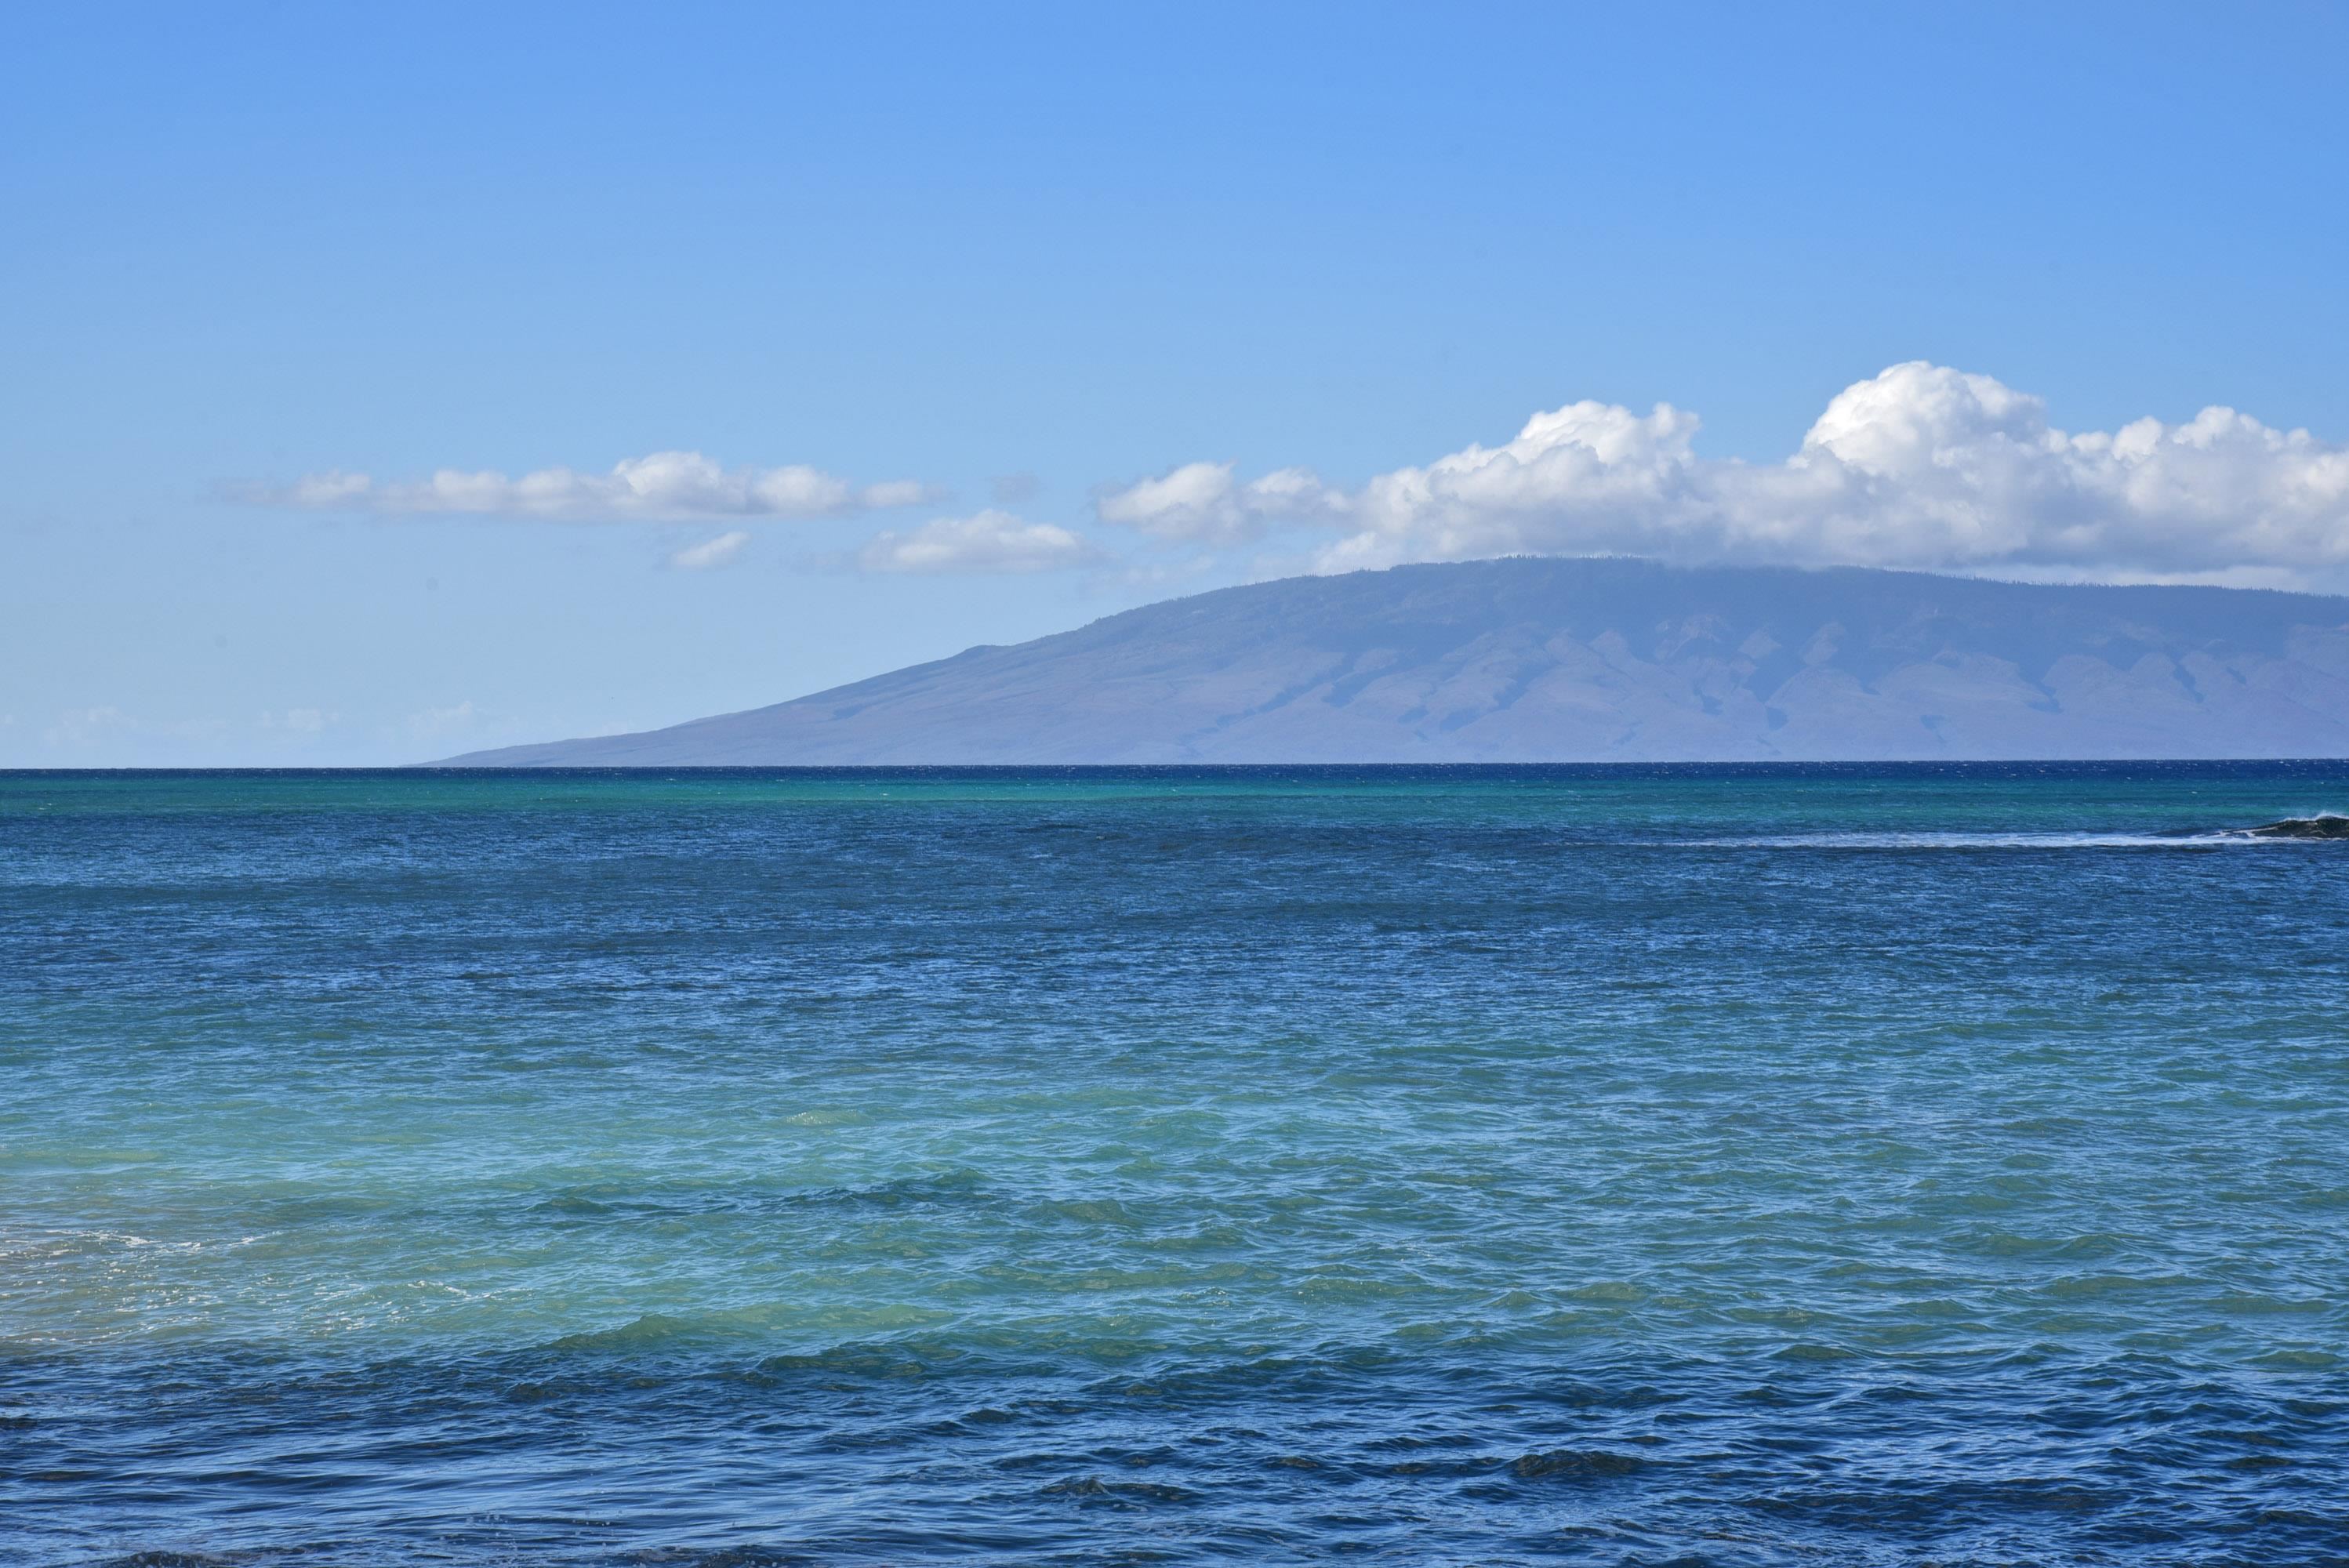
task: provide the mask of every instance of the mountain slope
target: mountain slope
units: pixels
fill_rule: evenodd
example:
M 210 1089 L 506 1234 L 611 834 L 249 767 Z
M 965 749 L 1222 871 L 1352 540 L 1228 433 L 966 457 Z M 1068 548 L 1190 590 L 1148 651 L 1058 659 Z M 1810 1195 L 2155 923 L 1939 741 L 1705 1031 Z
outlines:
M 2349 598 L 2197 587 L 2039 586 L 1859 569 L 1672 568 L 1630 560 L 1515 559 L 1276 581 L 1157 603 L 1019 645 L 984 647 L 792 701 L 644 733 L 502 748 L 451 759 L 469 767 L 1376 761 L 1404 762 L 2349 756 Z

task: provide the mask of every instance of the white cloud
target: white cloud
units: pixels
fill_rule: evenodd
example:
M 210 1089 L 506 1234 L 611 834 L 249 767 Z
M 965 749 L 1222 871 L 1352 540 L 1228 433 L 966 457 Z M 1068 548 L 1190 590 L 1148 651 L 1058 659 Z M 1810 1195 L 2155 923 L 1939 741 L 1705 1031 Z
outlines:
M 855 492 L 854 511 L 885 510 L 926 504 L 945 499 L 946 493 L 941 488 L 917 480 L 901 480 L 869 484 Z
M 1914 361 L 1848 387 L 1828 404 L 1796 452 L 1779 463 L 1751 465 L 1696 455 L 1697 417 L 1661 403 L 1647 414 L 1589 401 L 1534 416 L 1513 440 L 1380 475 L 1351 493 L 1333 490 L 1295 469 L 1241 484 L 1228 465 L 1194 464 L 1102 499 L 1102 517 L 1174 537 L 1244 539 L 1277 517 L 1336 523 L 1351 531 L 1314 558 L 1322 571 L 1513 553 L 1635 553 L 1675 560 L 1891 565 L 2045 576 L 2120 576 L 2285 581 L 2349 566 L 2349 448 L 2271 427 L 2230 408 L 2210 407 L 2181 425 L 2145 418 L 2113 432 L 2069 434 L 2050 425 L 2042 401 L 1989 377 Z
M 1027 573 L 1086 564 L 1098 557 L 1093 547 L 1071 531 L 1052 524 L 1031 523 L 1006 511 L 989 509 L 966 518 L 938 518 L 906 534 L 886 530 L 871 540 L 857 555 L 857 562 L 864 571 L 885 573 Z
M 1345 498 L 1304 468 L 1283 469 L 1245 484 L 1235 480 L 1235 463 L 1194 462 L 1123 489 L 1106 490 L 1096 497 L 1095 511 L 1103 521 L 1132 527 L 1162 538 L 1212 543 L 1233 543 L 1258 536 L 1271 521 L 1343 516 Z
M 478 514 L 567 521 L 678 521 L 740 517 L 814 518 L 912 505 L 937 499 L 933 488 L 915 480 L 893 480 L 859 487 L 810 466 L 727 469 L 697 451 L 665 451 L 623 460 L 604 475 L 553 467 L 513 477 L 499 472 L 443 469 L 422 480 L 378 482 L 367 475 L 336 471 L 309 475 L 285 486 L 234 486 L 227 491 L 233 500 L 298 509 L 418 514 Z
M 709 570 L 727 565 L 735 560 L 750 537 L 747 531 L 733 530 L 675 552 L 667 557 L 670 567 L 684 570 Z

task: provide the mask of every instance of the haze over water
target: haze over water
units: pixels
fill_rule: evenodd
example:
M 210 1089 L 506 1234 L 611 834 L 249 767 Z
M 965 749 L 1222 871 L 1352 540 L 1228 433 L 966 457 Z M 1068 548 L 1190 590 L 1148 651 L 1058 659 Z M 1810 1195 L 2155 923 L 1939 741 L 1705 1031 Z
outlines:
M 2349 1555 L 2349 844 L 2227 841 L 2221 830 L 2349 805 L 2349 764 L 2319 765 L 0 776 L 0 1563 L 100 1563 L 160 1552 L 245 1563 L 1288 1561 L 1704 1563 L 2305 1562 Z

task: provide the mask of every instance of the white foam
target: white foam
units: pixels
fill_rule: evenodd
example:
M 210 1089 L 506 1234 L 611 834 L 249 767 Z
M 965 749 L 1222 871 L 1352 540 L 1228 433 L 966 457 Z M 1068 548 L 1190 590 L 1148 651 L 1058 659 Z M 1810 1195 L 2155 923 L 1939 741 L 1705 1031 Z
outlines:
M 2308 841 L 2260 838 L 2240 830 L 2190 833 L 2135 833 L 1833 830 L 1829 831 L 1681 841 L 1673 847 L 1757 849 L 1798 848 L 1930 850 L 2169 849 L 2304 842 Z

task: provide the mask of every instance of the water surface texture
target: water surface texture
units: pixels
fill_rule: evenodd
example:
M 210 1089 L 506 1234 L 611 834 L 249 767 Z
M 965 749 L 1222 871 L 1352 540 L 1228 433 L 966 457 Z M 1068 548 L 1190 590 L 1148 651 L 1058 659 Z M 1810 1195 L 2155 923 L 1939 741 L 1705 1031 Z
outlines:
M 2225 830 L 2349 805 L 2349 765 L 0 776 L 0 1563 L 588 1563 L 1283 1562 L 1725 1563 L 2303 1563 L 2349 1552 L 2349 843 L 2228 840 Z

